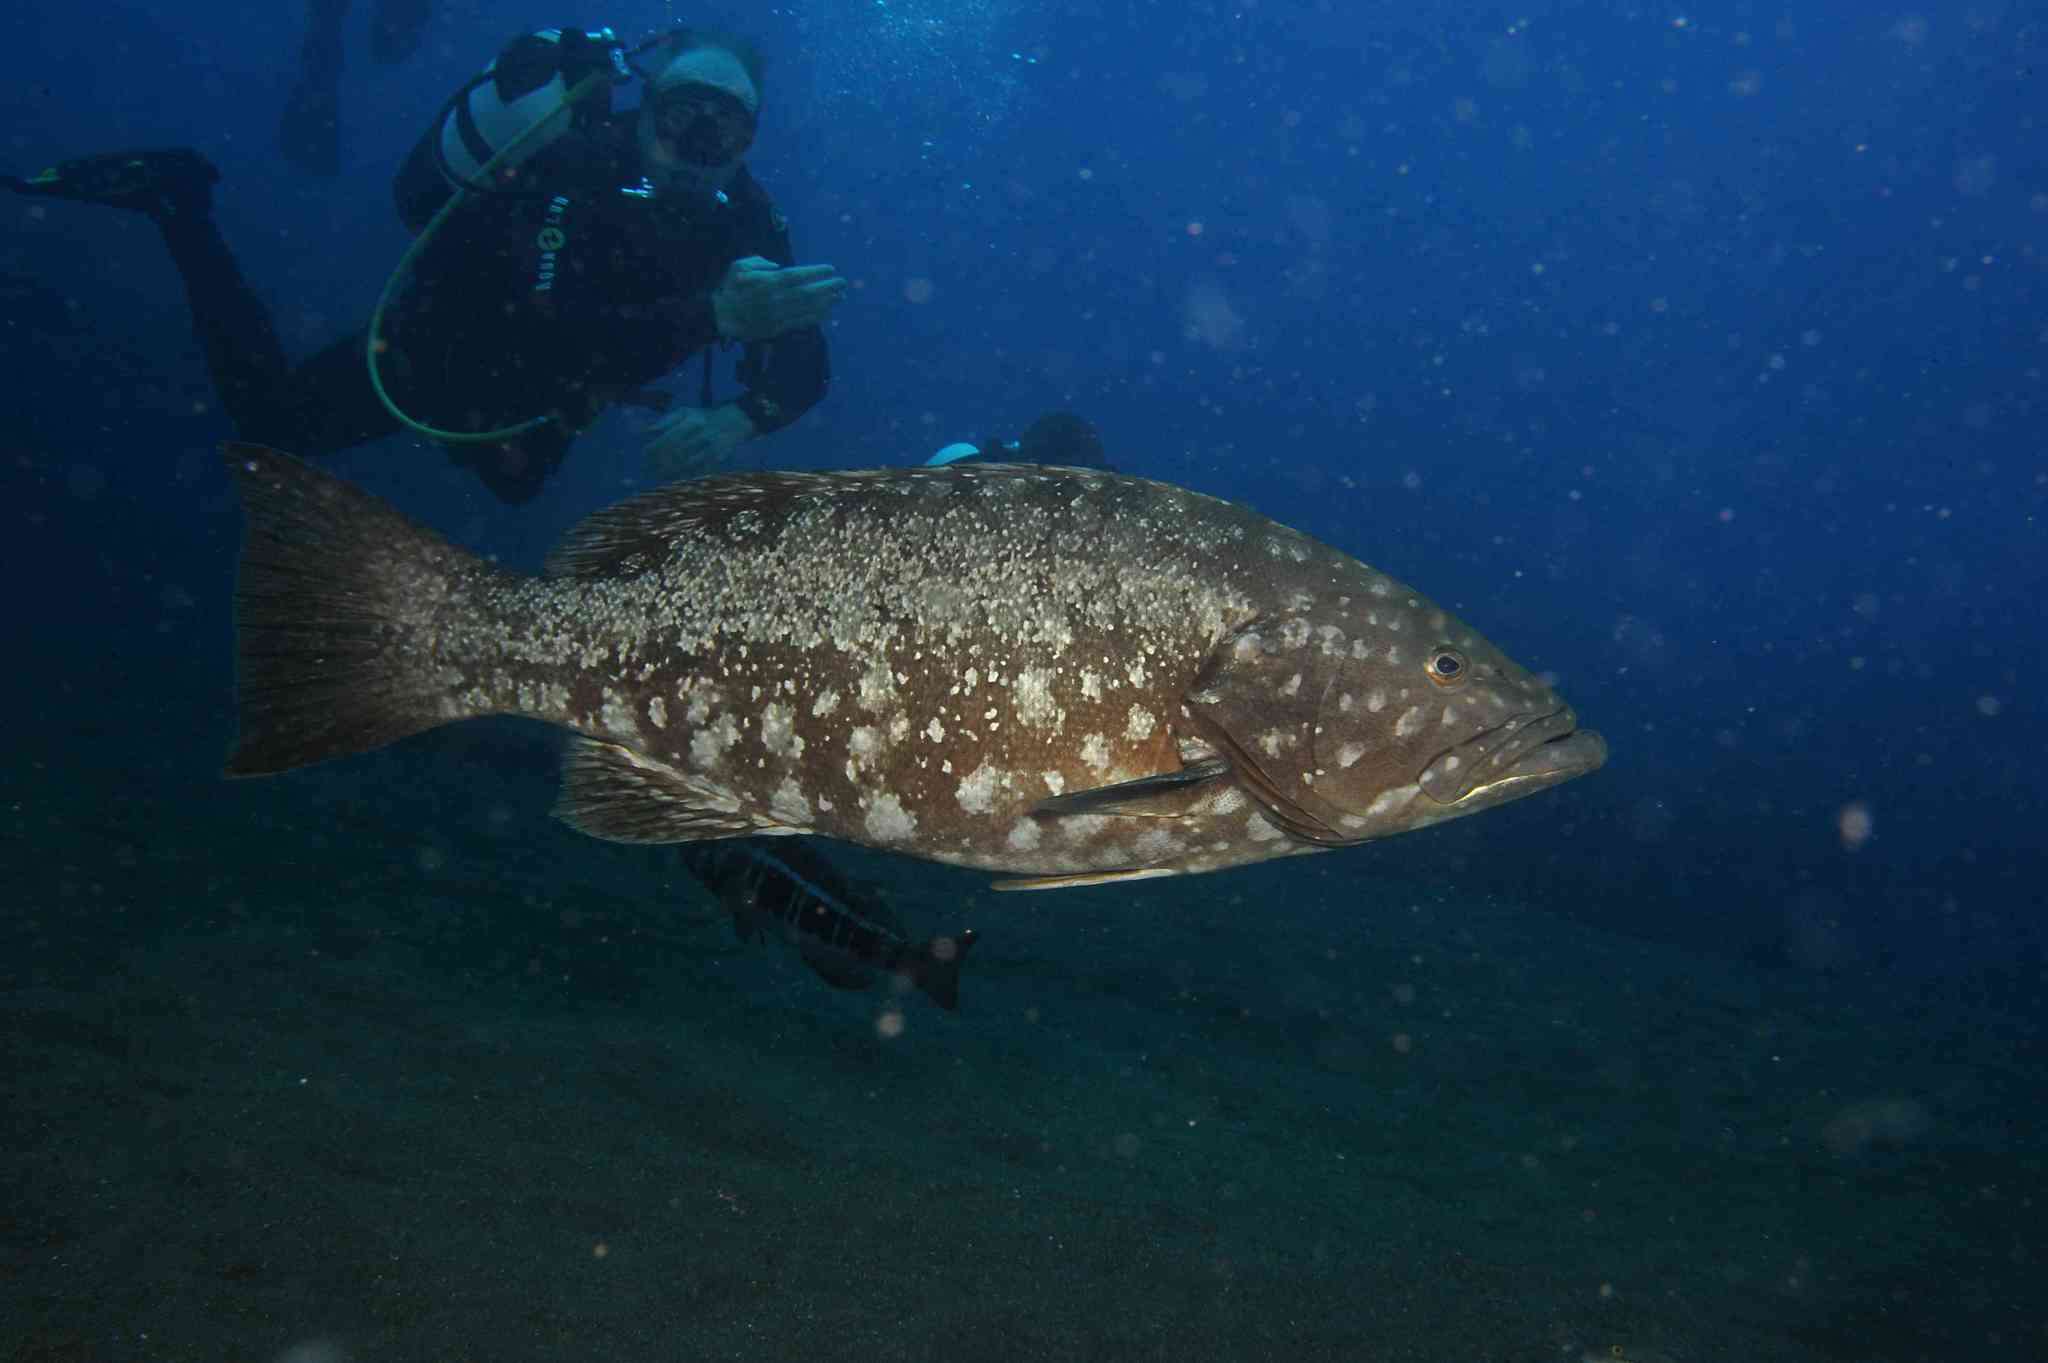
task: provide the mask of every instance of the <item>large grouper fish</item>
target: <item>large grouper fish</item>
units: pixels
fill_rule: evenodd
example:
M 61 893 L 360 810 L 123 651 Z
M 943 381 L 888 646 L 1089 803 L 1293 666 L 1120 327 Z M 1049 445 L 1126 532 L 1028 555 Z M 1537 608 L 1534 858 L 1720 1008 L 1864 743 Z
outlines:
M 248 513 L 237 593 L 240 731 L 229 774 L 262 775 L 366 750 L 461 718 L 526 715 L 573 731 L 557 814 L 588 835 L 628 842 L 681 842 L 755 834 L 816 834 L 1011 876 L 1002 888 L 1044 888 L 1202 872 L 1376 839 L 1491 808 L 1600 767 L 1607 749 L 1553 690 L 1456 618 L 1378 570 L 1240 506 L 1158 482 L 1087 469 L 997 464 L 709 477 L 642 494 L 584 520 L 534 576 L 507 571 L 447 542 L 363 491 L 285 454 L 240 443 L 224 449 Z

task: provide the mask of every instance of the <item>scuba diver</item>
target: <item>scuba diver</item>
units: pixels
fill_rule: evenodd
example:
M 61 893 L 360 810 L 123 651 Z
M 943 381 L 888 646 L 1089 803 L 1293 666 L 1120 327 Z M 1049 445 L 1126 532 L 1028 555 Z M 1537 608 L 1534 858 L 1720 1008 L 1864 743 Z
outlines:
M 1039 417 L 1015 440 L 995 438 L 974 442 L 956 442 L 943 447 L 925 461 L 926 466 L 937 466 L 971 460 L 994 462 L 1037 463 L 1113 471 L 1098 433 L 1090 421 L 1070 412 L 1058 411 Z
M 154 220 L 181 274 L 213 382 L 240 438 L 311 455 L 333 453 L 407 428 L 438 442 L 508 504 L 533 498 L 580 432 L 610 403 L 665 404 L 645 388 L 699 352 L 705 357 L 701 406 L 680 407 L 654 424 L 646 455 L 669 475 L 717 466 L 742 442 L 786 427 L 824 396 L 829 373 L 822 323 L 847 289 L 830 265 L 795 266 L 785 220 L 742 162 L 758 126 L 762 61 L 743 40 L 680 28 L 627 52 L 609 31 L 548 30 L 522 36 L 451 97 L 395 178 L 399 215 L 416 235 L 365 328 L 294 366 L 288 363 L 268 310 L 245 281 L 211 214 L 216 169 L 190 148 L 116 153 L 63 162 L 33 177 L 4 180 L 18 192 L 137 210 Z M 714 402 L 710 354 L 718 344 L 741 344 L 738 398 Z M 638 74 L 645 87 L 638 108 L 613 113 L 609 90 Z
M 333 177 L 340 169 L 340 77 L 344 66 L 342 29 L 351 0 L 308 0 L 306 35 L 301 46 L 299 71 L 280 120 L 280 148 L 287 159 L 309 173 Z M 370 49 L 373 60 L 388 65 L 406 59 L 416 50 L 432 11 L 432 0 L 375 0 L 370 23 Z

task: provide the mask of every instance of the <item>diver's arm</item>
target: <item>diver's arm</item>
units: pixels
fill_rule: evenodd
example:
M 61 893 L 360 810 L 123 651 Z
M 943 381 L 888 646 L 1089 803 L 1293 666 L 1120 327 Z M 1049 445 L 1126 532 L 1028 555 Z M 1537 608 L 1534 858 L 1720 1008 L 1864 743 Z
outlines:
M 760 434 L 767 434 L 793 423 L 823 398 L 830 381 L 827 341 L 820 325 L 800 326 L 765 340 L 748 341 L 737 374 L 746 390 L 736 401 Z M 751 253 L 782 264 L 796 261 L 785 219 L 775 210 L 766 193 L 750 181 L 748 185 L 760 216 Z M 835 303 L 844 286 L 842 281 L 830 300 Z

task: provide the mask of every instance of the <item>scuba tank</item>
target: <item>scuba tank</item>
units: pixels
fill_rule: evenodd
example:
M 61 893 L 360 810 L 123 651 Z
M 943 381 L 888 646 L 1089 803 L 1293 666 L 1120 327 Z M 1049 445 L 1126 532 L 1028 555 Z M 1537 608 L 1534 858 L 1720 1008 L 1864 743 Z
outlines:
M 493 174 L 512 170 L 574 128 L 587 127 L 610 116 L 609 89 L 599 88 L 579 99 L 568 117 L 559 117 L 574 90 L 592 76 L 609 76 L 608 84 L 622 83 L 632 78 L 625 50 L 610 27 L 591 31 L 548 29 L 519 36 L 494 61 L 450 97 L 404 161 L 392 185 L 398 213 L 410 232 L 419 233 L 458 189 L 482 194 L 499 188 L 482 180 L 483 169 L 508 148 L 518 146 L 494 167 Z

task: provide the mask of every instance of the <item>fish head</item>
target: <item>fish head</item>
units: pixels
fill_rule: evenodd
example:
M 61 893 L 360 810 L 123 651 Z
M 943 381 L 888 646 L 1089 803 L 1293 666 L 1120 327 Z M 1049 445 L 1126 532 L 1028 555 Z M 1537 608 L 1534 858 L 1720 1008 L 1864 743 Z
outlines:
M 1300 839 L 1329 846 L 1368 841 L 1488 809 L 1595 770 L 1606 761 L 1606 744 L 1545 681 L 1520 666 L 1475 631 L 1413 591 L 1379 579 L 1369 595 L 1303 601 L 1298 608 L 1254 619 L 1225 640 L 1189 693 L 1187 708 L 1200 736 L 1230 760 L 1235 778 L 1269 818 Z

